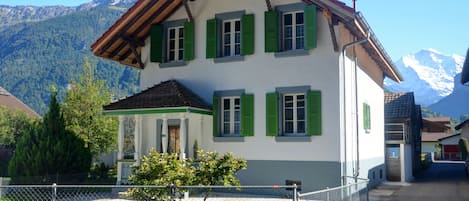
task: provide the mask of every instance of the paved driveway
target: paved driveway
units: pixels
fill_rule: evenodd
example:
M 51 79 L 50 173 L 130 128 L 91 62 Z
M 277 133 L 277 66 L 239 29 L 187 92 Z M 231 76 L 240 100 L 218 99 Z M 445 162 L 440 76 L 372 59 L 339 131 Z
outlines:
M 444 163 L 433 163 L 432 167 L 416 176 L 415 181 L 406 186 L 383 185 L 377 188 L 385 192 L 390 192 L 388 193 L 380 193 L 377 197 L 375 193 L 370 191 L 370 200 L 393 201 L 423 201 L 421 200 L 430 201 L 465 201 L 469 200 L 469 177 L 466 176 L 464 172 L 464 164 Z

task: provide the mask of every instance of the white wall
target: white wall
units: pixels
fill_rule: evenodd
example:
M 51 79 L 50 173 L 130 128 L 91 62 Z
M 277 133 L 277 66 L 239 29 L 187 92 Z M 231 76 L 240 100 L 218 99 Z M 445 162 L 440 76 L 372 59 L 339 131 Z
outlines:
M 296 160 L 339 161 L 339 131 L 338 124 L 339 116 L 338 83 L 338 53 L 333 53 L 329 30 L 322 14 L 318 11 L 318 47 L 310 52 L 309 56 L 299 56 L 283 58 L 275 58 L 273 53 L 264 53 L 264 12 L 266 8 L 265 1 L 240 0 L 236 1 L 228 0 L 211 1 L 205 0 L 199 0 L 190 4 L 194 17 L 196 26 L 195 33 L 195 59 L 189 62 L 187 66 L 160 69 L 158 63 L 149 63 L 149 39 L 146 40 L 146 45 L 142 50 L 142 58 L 147 68 L 141 72 L 141 88 L 145 89 L 168 79 L 176 79 L 207 101 L 211 104 L 213 91 L 218 90 L 245 89 L 246 93 L 255 94 L 255 137 L 245 137 L 245 142 L 213 142 L 211 123 L 204 126 L 203 140 L 198 144 L 209 150 L 217 150 L 223 152 L 233 152 L 238 156 L 250 160 Z M 276 87 L 300 86 L 309 85 L 314 90 L 322 90 L 322 115 L 323 128 L 322 136 L 312 137 L 312 142 L 276 142 L 274 138 L 265 136 L 265 93 L 274 92 Z M 205 59 L 206 26 L 206 20 L 213 18 L 216 13 L 220 13 L 245 9 L 247 13 L 255 13 L 255 55 L 245 56 L 245 61 L 214 64 L 213 59 Z M 182 19 L 188 17 L 182 8 L 167 20 Z M 273 6 L 293 2 L 302 2 L 277 0 L 272 2 Z
M 401 181 L 404 182 L 409 182 L 413 181 L 412 166 L 413 162 L 412 157 L 413 152 L 412 147 L 410 144 L 401 144 Z
M 452 136 L 454 137 L 447 138 L 443 140 L 440 141 L 439 144 L 446 145 L 457 145 L 459 144 L 460 136 Z
M 427 153 L 436 152 L 437 150 L 436 151 L 435 145 L 439 143 L 433 142 L 422 142 L 422 148 L 421 152 L 423 153 Z

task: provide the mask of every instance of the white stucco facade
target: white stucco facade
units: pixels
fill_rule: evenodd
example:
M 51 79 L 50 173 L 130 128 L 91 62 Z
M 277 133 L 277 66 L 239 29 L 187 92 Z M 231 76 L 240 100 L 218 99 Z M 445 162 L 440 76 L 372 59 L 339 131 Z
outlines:
M 327 21 L 320 11 L 317 17 L 317 48 L 308 51 L 308 55 L 279 57 L 272 53 L 265 53 L 264 48 L 264 13 L 266 9 L 265 1 L 239 0 L 221 0 L 215 1 L 199 0 L 190 4 L 195 26 L 195 58 L 183 66 L 173 67 L 160 67 L 159 63 L 150 62 L 150 36 L 145 41 L 145 45 L 142 49 L 141 57 L 146 69 L 141 71 L 141 91 L 167 80 L 175 79 L 210 104 L 215 91 L 243 90 L 248 94 L 254 95 L 254 136 L 244 137 L 242 141 L 215 141 L 213 135 L 212 115 L 186 112 L 159 114 L 136 114 L 135 155 L 137 160 L 152 149 L 164 152 L 165 148 L 161 145 L 166 128 L 172 125 L 185 126 L 179 137 L 185 142 L 180 146 L 187 157 L 193 157 L 193 144 L 197 141 L 199 148 L 209 151 L 217 151 L 221 153 L 232 152 L 238 157 L 248 160 L 248 170 L 241 172 L 240 177 L 251 181 L 242 180 L 242 184 L 282 184 L 286 178 L 303 180 L 304 190 L 309 190 L 340 185 L 343 177 L 354 177 L 368 178 L 377 184 L 384 179 L 384 107 L 383 72 L 360 45 L 347 49 L 347 56 L 343 64 L 341 51 L 334 51 L 330 32 Z M 266 135 L 266 93 L 275 92 L 278 87 L 297 87 L 306 86 L 313 90 L 321 92 L 321 135 L 308 137 L 307 141 L 282 141 Z M 206 47 L 206 21 L 218 14 L 232 11 L 244 11 L 255 16 L 255 46 L 253 55 L 244 56 L 243 60 L 218 63 L 205 57 Z M 339 44 L 345 44 L 358 39 L 350 35 L 340 23 L 334 27 Z M 369 104 L 371 113 L 370 129 L 364 129 L 363 103 Z M 188 18 L 182 6 L 165 21 L 172 21 Z M 267 164 L 277 164 L 278 175 L 252 176 L 264 169 L 268 172 L 272 167 Z M 272 6 L 303 2 L 298 0 L 272 0 Z M 289 172 L 288 162 L 292 166 L 305 163 L 304 167 L 295 172 Z M 325 177 L 320 177 L 323 172 L 317 171 L 321 168 L 327 171 L 327 167 L 335 167 Z M 120 166 L 119 175 L 124 170 Z M 120 159 L 123 151 L 119 149 Z M 344 80 L 340 79 L 343 72 Z

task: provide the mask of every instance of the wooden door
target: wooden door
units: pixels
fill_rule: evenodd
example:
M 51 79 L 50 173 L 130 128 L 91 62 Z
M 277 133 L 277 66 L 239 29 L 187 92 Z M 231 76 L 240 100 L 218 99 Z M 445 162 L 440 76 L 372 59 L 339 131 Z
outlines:
M 168 126 L 168 131 L 169 135 L 168 142 L 168 153 L 179 153 L 180 151 L 180 145 L 179 126 Z

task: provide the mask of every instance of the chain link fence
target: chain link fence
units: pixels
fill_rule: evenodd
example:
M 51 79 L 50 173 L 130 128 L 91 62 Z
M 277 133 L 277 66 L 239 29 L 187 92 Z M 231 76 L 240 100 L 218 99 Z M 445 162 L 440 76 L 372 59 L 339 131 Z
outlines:
M 302 193 L 298 194 L 298 199 L 302 201 L 360 201 L 368 201 L 368 180 L 355 183 L 333 188 L 330 188 L 318 191 L 306 193 Z
M 134 186 L 130 185 L 126 186 L 106 185 L 54 185 L 8 185 L 0 186 L 0 201 L 123 201 L 146 200 L 178 200 L 199 201 L 203 200 L 207 192 L 210 192 L 208 196 L 210 200 L 236 201 L 240 200 L 261 201 L 269 200 L 276 201 L 281 201 L 296 200 L 297 191 L 296 193 L 297 186 L 235 186 L 231 187 L 227 186 L 182 186 L 178 187 L 174 186 Z

